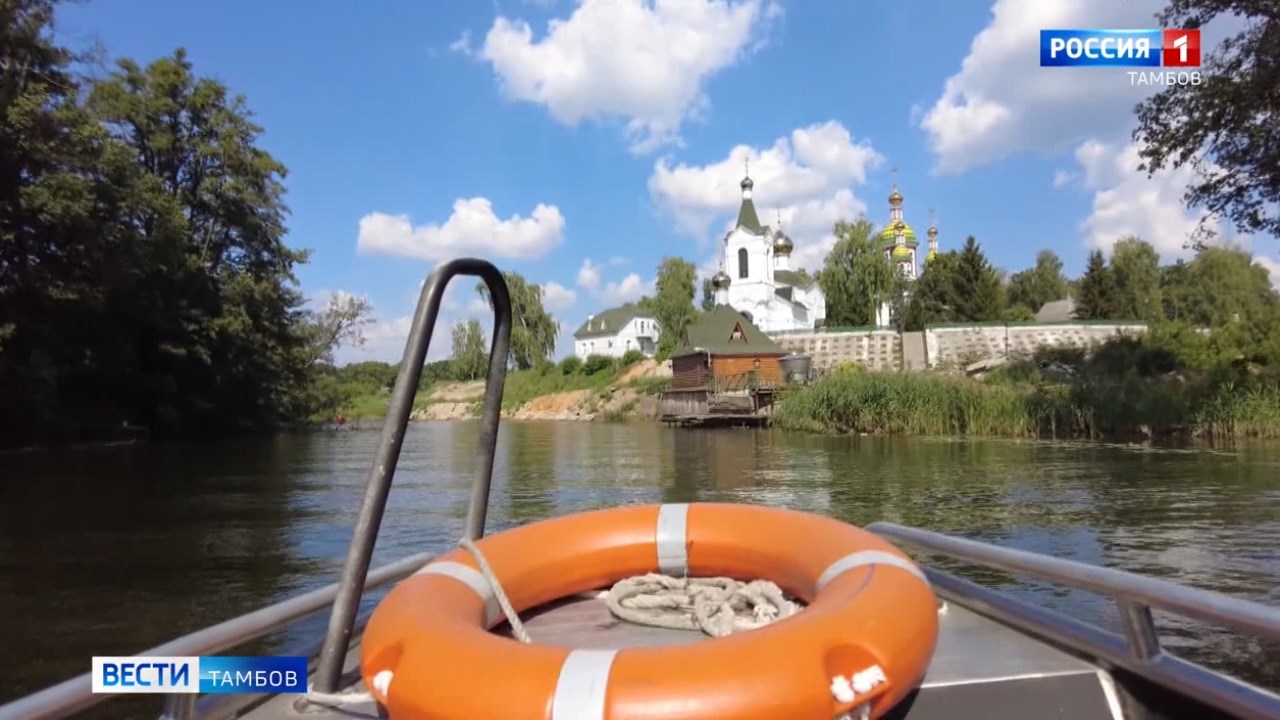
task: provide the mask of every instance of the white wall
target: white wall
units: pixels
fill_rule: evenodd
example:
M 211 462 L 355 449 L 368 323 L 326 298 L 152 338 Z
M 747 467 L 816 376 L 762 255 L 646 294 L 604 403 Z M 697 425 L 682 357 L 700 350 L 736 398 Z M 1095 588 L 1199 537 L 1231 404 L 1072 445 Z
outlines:
M 647 316 L 637 316 L 621 328 L 615 335 L 599 335 L 584 339 L 575 339 L 574 354 L 581 359 L 594 355 L 620 358 L 629 350 L 639 350 L 649 356 L 655 355 L 657 343 L 661 336 L 660 327 L 654 318 Z
M 745 286 L 754 283 L 773 283 L 773 273 L 772 244 L 765 237 L 754 235 L 741 229 L 736 229 L 726 237 L 725 251 L 725 270 L 731 279 L 731 290 L 734 285 Z M 747 250 L 747 278 L 740 277 L 739 251 L 743 249 Z
M 1136 335 L 1145 331 L 1144 324 L 1072 322 L 1068 323 L 1024 323 L 930 327 L 923 332 L 928 368 L 933 369 L 989 358 L 1018 359 L 1028 357 L 1039 348 L 1049 346 L 1090 347 L 1121 335 Z M 810 355 L 815 368 L 828 369 L 845 362 L 855 362 L 872 369 L 895 370 L 902 368 L 902 338 L 895 329 L 827 332 L 794 332 L 771 336 L 787 350 Z

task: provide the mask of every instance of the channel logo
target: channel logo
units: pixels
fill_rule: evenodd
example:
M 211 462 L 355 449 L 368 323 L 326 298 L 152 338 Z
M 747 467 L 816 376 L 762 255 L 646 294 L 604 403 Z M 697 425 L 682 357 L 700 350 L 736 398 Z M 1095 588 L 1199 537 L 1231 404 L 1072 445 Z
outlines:
M 1045 67 L 1150 67 L 1195 68 L 1201 65 L 1200 31 L 1176 29 L 1044 29 L 1040 31 L 1040 66 Z
M 120 694 L 186 694 L 209 693 L 237 694 L 260 693 L 306 693 L 307 662 L 305 657 L 252 657 L 210 656 L 194 657 L 94 656 L 92 660 L 92 692 Z

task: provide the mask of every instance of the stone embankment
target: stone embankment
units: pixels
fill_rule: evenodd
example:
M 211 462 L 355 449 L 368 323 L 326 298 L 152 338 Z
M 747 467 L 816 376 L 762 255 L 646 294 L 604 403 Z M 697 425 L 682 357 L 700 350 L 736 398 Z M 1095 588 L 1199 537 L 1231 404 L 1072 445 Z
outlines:
M 654 417 L 657 405 L 657 398 L 629 385 L 651 378 L 670 378 L 671 363 L 648 360 L 631 367 L 614 383 L 603 389 L 572 390 L 552 393 L 536 397 L 517 408 L 504 410 L 503 417 L 520 420 L 586 421 L 632 417 Z M 413 412 L 412 419 L 442 421 L 471 419 L 478 416 L 484 389 L 483 381 L 448 383 L 434 388 Z

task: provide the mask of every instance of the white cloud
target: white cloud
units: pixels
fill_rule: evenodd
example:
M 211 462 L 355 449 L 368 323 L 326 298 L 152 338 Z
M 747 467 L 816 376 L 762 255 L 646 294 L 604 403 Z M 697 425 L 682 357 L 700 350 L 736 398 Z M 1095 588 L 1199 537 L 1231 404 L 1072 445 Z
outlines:
M 555 120 L 573 127 L 585 120 L 622 120 L 635 153 L 647 152 L 677 140 L 680 126 L 710 105 L 703 88 L 711 77 L 731 66 L 759 43 L 759 37 L 781 10 L 772 0 L 582 0 L 567 19 L 550 20 L 545 35 L 536 39 L 533 28 L 525 21 L 498 15 L 479 49 L 472 49 L 464 36 L 459 42 L 466 53 L 490 63 L 507 97 L 545 106 Z
M 589 259 L 584 259 L 583 263 L 578 272 L 576 280 L 578 285 L 590 292 L 595 293 L 599 288 L 601 280 L 600 268 Z
M 1043 68 L 1039 66 L 1039 30 L 1047 28 L 1091 27 L 1096 28 L 1155 27 L 1154 15 L 1165 4 L 1159 0 L 1034 0 L 995 0 L 991 22 L 975 38 L 958 72 L 947 79 L 941 95 L 920 121 L 937 156 L 936 169 L 941 172 L 961 172 L 1029 149 L 1055 154 L 1088 137 L 1111 133 L 1126 125 L 1135 104 L 1156 88 L 1131 86 L 1126 70 L 1111 68 Z
M 1138 168 L 1140 161 L 1137 144 L 1114 145 L 1090 140 L 1080 144 L 1074 152 L 1079 168 L 1078 186 L 1093 193 L 1092 213 L 1080 224 L 1086 243 L 1090 248 L 1108 249 L 1122 236 L 1135 235 L 1146 240 L 1165 256 L 1178 256 L 1203 215 L 1183 207 L 1182 197 L 1195 172 L 1188 165 L 1175 171 L 1163 172 L 1149 179 Z
M 735 146 L 724 160 L 703 166 L 671 165 L 667 159 L 658 160 L 649 181 L 649 191 L 657 204 L 672 215 L 679 230 L 704 241 L 730 229 L 741 202 L 740 184 L 747 161 L 755 184 L 754 201 L 762 223 L 774 225 L 780 216 L 785 232 L 797 243 L 793 260 L 799 267 L 816 268 L 834 241 L 831 231 L 836 220 L 850 220 L 867 211 L 865 203 L 854 195 L 852 187 L 865 184 L 869 172 L 884 163 L 882 156 L 866 141 L 855 141 L 843 125 L 833 120 L 796 129 L 764 150 L 743 145 Z M 723 223 L 718 231 L 711 230 L 716 223 Z
M 439 261 L 465 255 L 474 255 L 515 259 L 537 259 L 562 242 L 565 223 L 564 217 L 556 206 L 538 204 L 528 218 L 514 215 L 504 221 L 496 216 L 489 200 L 482 197 L 455 200 L 452 213 L 443 224 L 413 225 L 408 215 L 390 215 L 378 212 L 367 215 L 360 220 L 357 247 L 359 252 Z
M 566 309 L 574 304 L 578 298 L 576 292 L 550 280 L 542 286 L 544 308 L 550 311 L 557 311 Z
M 1138 170 L 1140 161 L 1137 144 L 1111 145 L 1089 139 L 1074 150 L 1079 173 L 1070 173 L 1076 186 L 1093 193 L 1091 213 L 1080 225 L 1087 247 L 1109 251 L 1116 241 L 1125 236 L 1134 235 L 1152 244 L 1165 258 L 1186 257 L 1191 253 L 1184 246 L 1205 216 L 1202 212 L 1187 209 L 1183 203 L 1183 194 L 1196 173 L 1190 166 L 1163 171 L 1148 179 L 1146 173 Z M 1247 249 L 1254 246 L 1252 237 L 1235 233 L 1227 223 L 1211 219 L 1208 226 L 1217 233 L 1216 241 Z M 1280 260 L 1266 255 L 1255 254 L 1255 260 L 1270 271 L 1274 282 L 1280 283 Z
M 626 275 L 621 281 L 608 283 L 597 296 L 609 306 L 615 306 L 637 301 L 643 296 L 654 291 L 654 280 L 645 281 L 635 272 Z
M 618 281 L 606 282 L 602 274 L 602 266 L 587 257 L 579 268 L 576 279 L 577 285 L 587 291 L 597 304 L 610 307 L 637 301 L 643 296 L 654 292 L 654 280 L 645 280 L 637 273 L 631 272 Z M 610 262 L 611 265 L 619 265 L 622 263 Z

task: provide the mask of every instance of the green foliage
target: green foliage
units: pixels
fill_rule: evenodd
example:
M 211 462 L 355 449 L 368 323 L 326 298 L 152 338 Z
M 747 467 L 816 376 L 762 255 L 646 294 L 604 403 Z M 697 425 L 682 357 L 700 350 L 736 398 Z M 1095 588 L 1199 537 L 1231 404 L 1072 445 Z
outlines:
M 622 370 L 646 359 L 645 354 L 639 350 L 635 349 L 630 349 L 624 353 L 619 362 L 619 366 Z
M 837 241 L 827 256 L 817 279 L 826 299 L 827 314 L 826 323 L 828 327 L 864 326 L 874 324 L 878 308 L 894 295 L 898 276 L 892 264 L 879 247 L 875 246 L 872 223 L 863 216 L 851 223 L 839 221 L 834 228 Z
M 1049 250 L 1042 250 L 1037 254 L 1036 263 L 1033 268 L 1017 272 L 1008 277 L 1007 302 L 1010 307 L 1009 315 L 1017 314 L 1019 318 L 1009 317 L 1009 319 L 1021 319 L 1024 314 L 1020 309 L 1015 314 L 1012 309 L 1021 306 L 1030 312 L 1032 318 L 1046 303 L 1066 298 L 1068 293 L 1068 281 L 1063 272 L 1063 263 L 1055 253 Z
M 583 362 L 578 356 L 568 356 L 562 360 L 559 366 L 562 374 L 567 376 L 579 373 L 583 367 Z
M 970 236 L 961 251 L 940 253 L 926 265 L 923 273 L 910 287 L 910 295 L 904 312 L 902 325 L 905 330 L 914 331 L 933 323 L 989 321 L 1003 318 L 1004 293 L 998 273 L 986 258 L 975 239 Z
M 1158 19 L 1162 27 L 1199 28 L 1224 15 L 1231 26 L 1243 28 L 1211 51 L 1206 47 L 1200 70 L 1203 82 L 1193 86 L 1170 87 L 1140 104 L 1137 111 L 1138 126 L 1132 135 L 1142 146 L 1143 169 L 1151 173 L 1190 164 L 1197 171 L 1184 197 L 1186 206 L 1205 210 L 1204 220 L 1229 219 L 1241 233 L 1280 236 L 1280 145 L 1277 124 L 1280 113 L 1280 96 L 1274 90 L 1280 86 L 1280 22 L 1273 0 L 1170 0 Z M 1211 236 L 1210 225 L 1202 221 L 1198 240 Z
M 1106 311 L 1109 317 L 1120 319 L 1135 319 L 1151 322 L 1161 318 L 1163 310 L 1161 295 L 1161 273 L 1158 253 L 1152 245 L 1136 237 L 1127 237 L 1118 241 L 1113 248 L 1110 263 L 1114 291 L 1113 306 Z
M 565 374 L 560 366 L 546 365 L 533 369 L 513 372 L 508 375 L 503 398 L 503 409 L 513 410 L 537 398 L 556 393 L 581 390 L 600 391 L 616 382 L 618 375 L 616 367 L 612 362 L 606 362 L 605 366 L 595 373 L 584 372 L 569 374 Z
M 643 298 L 639 303 L 641 307 L 652 314 L 662 330 L 657 349 L 658 356 L 664 358 L 681 346 L 687 329 L 697 317 L 698 311 L 693 305 L 697 275 L 696 267 L 692 263 L 677 257 L 665 257 L 657 269 L 654 297 Z
M 1115 279 L 1100 250 L 1093 250 L 1089 256 L 1085 272 L 1080 281 L 1079 293 L 1076 301 L 1075 318 L 1083 320 L 1109 319 L 1118 304 L 1116 300 L 1117 292 Z
M 711 278 L 703 278 L 701 285 L 701 298 L 700 309 L 705 312 L 715 308 L 714 295 L 715 290 Z
M 936 375 L 854 372 L 834 372 L 811 386 L 781 396 L 772 418 L 775 426 L 784 429 L 825 432 L 930 435 L 1024 436 L 1034 434 L 1034 420 L 1025 413 L 1023 395 L 1013 388 Z
M 982 322 L 1000 319 L 1003 309 L 1003 296 L 1000 279 L 995 269 L 988 260 L 974 237 L 969 235 L 954 265 L 954 274 L 951 281 L 954 286 L 954 314 L 959 322 Z
M 560 326 L 543 306 L 543 291 L 541 286 L 530 284 L 518 273 L 507 271 L 503 273 L 511 297 L 513 322 L 510 341 L 510 363 L 514 368 L 524 370 L 544 362 L 553 354 Z M 481 298 L 492 308 L 492 303 L 487 286 L 482 282 L 478 282 L 476 289 Z
M 79 83 L 68 70 L 73 56 L 52 42 L 53 3 L 46 0 L 9 0 L 3 4 L 0 43 L 7 61 L 0 65 L 0 172 L 12 181 L 0 183 L 0 317 L 16 319 L 0 324 L 0 443 L 103 439 L 127 424 L 149 428 L 154 436 L 191 435 L 268 428 L 298 421 L 340 402 L 339 382 L 327 368 L 336 345 L 358 343 L 369 305 L 355 298 L 334 299 L 320 311 L 305 311 L 293 272 L 308 254 L 285 245 L 284 167 L 257 145 L 259 132 L 245 101 L 214 80 L 197 76 L 182 50 L 144 66 L 125 58 L 100 78 Z
M 473 318 L 463 322 L 456 323 L 452 329 L 452 351 L 450 359 L 453 379 L 468 381 L 487 377 L 489 349 L 484 331 L 478 320 Z
M 927 264 L 922 274 L 912 286 L 911 293 L 904 315 L 903 329 L 910 331 L 920 330 L 927 324 L 954 322 L 957 316 L 955 308 L 960 304 L 954 279 L 959 262 L 959 255 L 954 250 L 939 254 Z
M 1035 313 L 1027 306 L 1022 304 L 1016 304 L 1006 308 L 1004 315 L 1004 320 L 1008 322 L 1025 322 L 1034 321 L 1035 317 Z
M 612 371 L 615 367 L 614 360 L 606 356 L 592 354 L 588 356 L 583 363 L 581 367 L 581 372 L 588 376 L 607 371 Z
M 1077 374 L 1067 382 L 1047 381 L 1032 361 L 1003 369 L 984 382 L 946 375 L 852 372 L 832 372 L 811 386 L 782 395 L 774 413 L 774 425 L 782 429 L 846 433 L 1077 438 L 1124 440 L 1182 434 L 1218 439 L 1249 437 L 1280 438 L 1280 374 L 1259 375 L 1237 367 L 1186 379 L 1163 371 L 1174 363 L 1170 352 L 1138 341 L 1124 340 L 1113 343 L 1077 368 Z

